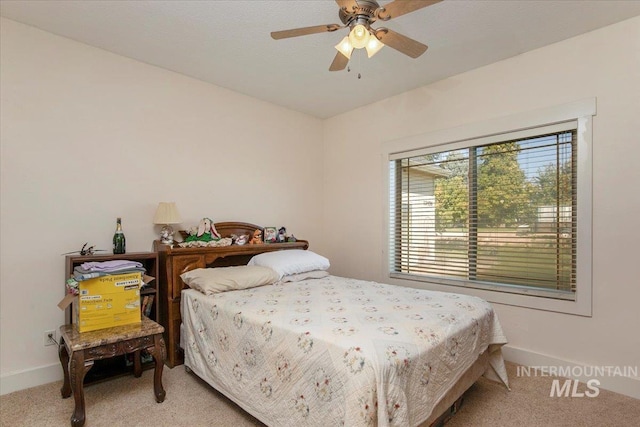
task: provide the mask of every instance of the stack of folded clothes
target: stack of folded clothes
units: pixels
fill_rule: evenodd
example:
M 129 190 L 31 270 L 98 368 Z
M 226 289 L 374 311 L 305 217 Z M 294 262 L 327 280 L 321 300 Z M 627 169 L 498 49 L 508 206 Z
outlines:
M 124 260 L 111 260 L 113 261 L 95 262 L 87 262 L 75 267 L 73 273 L 73 277 L 68 279 L 66 283 L 69 293 L 76 295 L 78 294 L 78 282 L 108 275 L 113 275 L 139 272 L 143 274 L 147 272 L 142 263 L 136 261 Z
M 132 273 L 136 272 L 145 273 L 146 271 L 141 262 L 126 260 L 111 260 L 113 261 L 95 262 L 86 262 L 74 268 L 74 277 L 76 281 L 81 281 L 103 276 L 107 275 Z

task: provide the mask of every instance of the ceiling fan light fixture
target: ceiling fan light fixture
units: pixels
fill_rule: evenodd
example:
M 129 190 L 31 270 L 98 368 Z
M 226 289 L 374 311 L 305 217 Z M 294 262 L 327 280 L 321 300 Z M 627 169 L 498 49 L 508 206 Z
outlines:
M 378 0 L 335 0 L 339 8 L 338 15 L 342 24 L 332 24 L 318 25 L 271 32 L 271 37 L 276 40 L 321 33 L 331 33 L 341 29 L 348 29 L 350 33 L 334 46 L 339 53 L 336 53 L 328 71 L 337 71 L 345 69 L 351 58 L 354 49 L 366 49 L 368 58 L 372 57 L 386 45 L 395 50 L 412 58 L 416 58 L 423 54 L 427 49 L 426 45 L 387 28 L 370 28 L 377 20 L 386 21 L 407 14 L 438 3 L 444 0 L 391 0 L 383 6 L 378 5 Z
M 367 44 L 365 48 L 367 52 L 368 58 L 371 58 L 373 56 L 384 47 L 384 44 L 377 39 L 374 35 L 371 35 Z
M 354 48 L 351 43 L 348 36 L 345 36 L 335 47 L 338 51 L 348 59 L 350 59 L 351 54 Z
M 349 34 L 349 40 L 354 48 L 360 49 L 365 47 L 369 41 L 371 37 L 369 30 L 365 26 L 361 24 L 356 24 L 351 30 Z

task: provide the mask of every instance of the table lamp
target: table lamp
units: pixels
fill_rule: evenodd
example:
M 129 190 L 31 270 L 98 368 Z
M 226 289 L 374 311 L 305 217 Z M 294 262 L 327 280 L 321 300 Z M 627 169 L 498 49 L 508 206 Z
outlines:
M 176 206 L 175 202 L 160 202 L 155 213 L 153 224 L 163 225 L 160 234 L 161 243 L 171 245 L 174 243 L 173 237 L 174 231 L 170 224 L 177 224 L 181 223 L 181 218 Z

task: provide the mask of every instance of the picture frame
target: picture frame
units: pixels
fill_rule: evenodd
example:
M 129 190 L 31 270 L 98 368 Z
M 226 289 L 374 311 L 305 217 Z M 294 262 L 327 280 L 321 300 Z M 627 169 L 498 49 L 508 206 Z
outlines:
M 277 236 L 278 232 L 276 227 L 264 227 L 263 232 L 263 241 L 266 243 L 276 243 L 277 241 Z

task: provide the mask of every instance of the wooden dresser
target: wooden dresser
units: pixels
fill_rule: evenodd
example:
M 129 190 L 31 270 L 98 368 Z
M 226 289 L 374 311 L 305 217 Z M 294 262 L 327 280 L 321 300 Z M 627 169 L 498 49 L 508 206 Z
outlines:
M 170 367 L 182 364 L 184 360 L 184 355 L 180 345 L 180 333 L 181 315 L 180 310 L 181 292 L 186 286 L 180 277 L 183 273 L 198 268 L 246 265 L 253 256 L 260 253 L 291 249 L 308 249 L 308 241 L 299 240 L 295 242 L 262 244 L 256 245 L 245 244 L 241 246 L 235 245 L 219 247 L 193 248 L 181 248 L 176 245 L 172 247 L 155 240 L 154 249 L 159 254 L 160 300 L 160 323 L 165 329 L 164 336 L 167 348 L 166 364 Z M 263 228 L 256 225 L 239 222 L 222 222 L 214 224 L 216 229 L 223 237 L 246 234 L 252 235 L 255 230 Z

